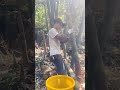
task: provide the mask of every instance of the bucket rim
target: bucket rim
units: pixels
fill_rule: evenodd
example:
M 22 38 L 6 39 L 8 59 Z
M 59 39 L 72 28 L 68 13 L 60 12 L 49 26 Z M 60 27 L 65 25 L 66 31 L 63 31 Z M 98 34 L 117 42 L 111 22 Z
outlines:
M 46 81 L 46 87 L 51 89 L 56 90 L 56 89 L 59 90 L 68 90 L 72 88 L 74 88 L 75 84 L 75 80 L 71 77 L 66 75 L 56 75 L 49 77 Z M 61 77 L 59 76 L 65 77 L 66 79 L 66 77 L 70 79 L 73 83 L 74 84 L 69 87 L 61 89 L 58 89 L 50 86 L 50 84 L 49 86 L 47 82 L 52 78 L 57 77 Z

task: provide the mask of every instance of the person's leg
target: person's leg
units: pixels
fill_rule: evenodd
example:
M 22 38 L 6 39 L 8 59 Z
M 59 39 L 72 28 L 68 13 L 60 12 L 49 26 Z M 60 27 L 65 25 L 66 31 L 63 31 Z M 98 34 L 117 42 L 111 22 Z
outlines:
M 50 61 L 53 62 L 56 67 L 56 72 L 58 72 L 57 69 L 57 63 L 54 57 L 56 56 L 54 55 L 52 56 L 50 56 Z
M 65 74 L 64 67 L 64 62 L 61 55 L 54 55 L 54 62 L 57 68 L 57 73 L 61 75 L 64 75 Z

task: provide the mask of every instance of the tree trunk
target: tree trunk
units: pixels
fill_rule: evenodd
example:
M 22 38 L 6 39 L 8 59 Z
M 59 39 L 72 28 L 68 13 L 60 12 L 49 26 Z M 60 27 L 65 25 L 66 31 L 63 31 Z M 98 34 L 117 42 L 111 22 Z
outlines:
M 5 64 L 2 62 L 4 62 L 2 54 L 3 54 L 0 50 L 0 65 Z
M 86 39 L 88 54 L 88 58 L 86 62 L 87 62 L 88 77 L 87 80 L 86 89 L 89 90 L 93 90 L 93 88 L 95 88 L 95 90 L 107 90 L 106 85 L 105 79 L 105 75 L 104 71 L 102 58 L 99 44 L 98 39 L 96 26 L 95 25 L 94 16 L 95 15 L 91 14 L 87 17 L 86 18 Z M 93 85 L 94 83 L 94 87 L 91 87 L 93 86 Z
M 49 29 L 48 26 L 48 21 L 47 14 L 46 10 L 47 12 L 46 5 L 44 5 L 45 15 L 46 23 L 47 31 L 47 33 Z
M 27 44 L 25 34 L 24 27 L 22 19 L 21 14 L 22 13 L 18 12 L 18 18 L 17 19 L 18 23 L 18 27 L 21 32 L 22 32 L 23 36 L 24 37 L 20 40 L 24 41 L 22 42 L 23 48 L 23 59 L 26 59 L 22 61 L 25 62 L 27 64 L 29 60 L 27 50 Z
M 118 1 L 119 2 L 111 0 L 106 0 L 106 10 L 105 8 L 106 11 L 103 24 L 101 27 L 102 27 L 101 30 L 100 29 L 98 34 L 100 46 L 101 52 L 103 52 L 104 44 L 104 43 L 108 38 L 109 36 L 112 32 L 113 22 L 112 24 L 113 17 L 116 13 L 117 11 L 118 13 L 117 9 L 118 11 L 117 7 L 118 9 L 119 5 L 118 3 L 120 2 Z
M 66 59 L 67 58 L 66 47 L 66 42 L 63 46 L 64 58 Z M 65 28 L 63 33 L 65 34 L 67 29 Z
M 64 63 L 65 65 L 66 70 L 67 68 L 68 75 L 74 78 L 75 78 L 75 74 L 71 67 L 66 63 L 68 63 L 66 59 Z
M 56 0 L 47 0 L 47 5 L 49 18 L 50 22 L 50 26 L 52 27 L 54 23 L 54 19 L 59 15 L 57 15 L 58 13 L 58 7 L 57 9 L 58 5 L 57 3 L 56 5 Z
M 24 64 L 23 60 L 25 59 L 21 58 L 20 67 L 20 82 L 24 81 L 25 77 L 24 72 Z
M 46 58 L 46 44 L 45 35 L 44 30 L 42 33 L 43 37 L 44 49 L 44 61 Z
M 79 63 L 80 59 L 80 57 L 79 59 L 77 48 L 75 38 L 76 40 L 75 35 L 76 34 L 72 34 L 71 37 L 71 42 L 73 53 L 72 60 L 75 60 L 73 61 L 75 65 L 75 70 L 76 76 L 80 76 L 80 70 L 81 72 L 80 65 L 80 61 Z
M 77 40 L 77 47 L 78 45 L 78 48 L 81 43 L 81 41 L 82 35 L 85 30 L 85 12 L 83 12 L 82 17 L 82 18 L 79 28 L 78 36 L 76 37 L 78 37 Z
M 50 0 L 46 0 L 47 4 L 47 8 L 48 10 L 47 11 L 49 16 L 50 26 L 51 28 L 52 26 L 52 24 L 50 16 L 51 18 L 51 11 L 50 4 Z
M 17 65 L 14 53 L 14 51 L 11 51 L 13 56 L 12 60 L 13 58 L 13 68 L 15 68 L 17 66 L 16 63 Z
M 59 1 L 58 0 L 54 0 L 56 1 L 55 8 L 55 18 L 59 17 L 58 16 L 58 11 Z
M 76 44 L 76 37 L 75 33 L 73 34 L 71 34 L 70 38 L 71 42 L 70 42 L 72 49 L 73 54 L 72 55 L 71 68 L 72 66 L 73 70 L 75 65 L 75 73 L 77 77 L 80 77 L 81 68 L 80 67 L 80 61 L 79 63 L 80 59 L 81 58 L 79 58 Z M 67 10 L 66 14 L 67 13 L 66 17 L 67 23 L 67 27 L 69 28 L 73 28 L 73 31 L 76 31 L 77 26 L 76 25 L 76 15 L 75 6 L 73 5 L 73 1 L 67 2 L 68 3 Z

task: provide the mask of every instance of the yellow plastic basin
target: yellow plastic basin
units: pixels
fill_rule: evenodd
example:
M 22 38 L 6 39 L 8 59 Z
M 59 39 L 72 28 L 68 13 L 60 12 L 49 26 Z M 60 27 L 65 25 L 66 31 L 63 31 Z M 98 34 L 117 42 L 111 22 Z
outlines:
M 74 79 L 68 76 L 64 75 L 57 75 L 49 77 L 46 81 L 46 84 L 47 90 L 74 90 L 75 83 Z

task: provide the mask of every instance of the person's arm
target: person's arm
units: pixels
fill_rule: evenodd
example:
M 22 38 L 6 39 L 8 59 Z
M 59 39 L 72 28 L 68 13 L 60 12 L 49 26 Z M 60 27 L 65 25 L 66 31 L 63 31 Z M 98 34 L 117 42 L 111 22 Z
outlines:
M 64 43 L 68 41 L 70 37 L 70 33 L 71 35 L 73 33 L 73 29 L 69 29 L 67 33 L 65 34 L 58 34 L 55 38 L 59 39 L 61 43 Z
M 69 39 L 69 36 L 66 34 L 58 34 L 54 37 L 57 39 L 62 43 L 66 43 Z
M 62 34 L 58 33 L 55 29 L 53 29 L 49 31 L 49 34 L 51 38 L 53 38 L 57 39 L 62 43 L 64 43 L 68 41 L 69 37 L 68 36 L 70 35 L 66 34 Z

